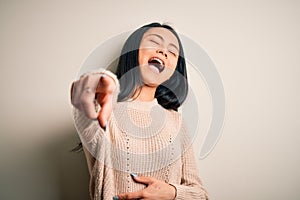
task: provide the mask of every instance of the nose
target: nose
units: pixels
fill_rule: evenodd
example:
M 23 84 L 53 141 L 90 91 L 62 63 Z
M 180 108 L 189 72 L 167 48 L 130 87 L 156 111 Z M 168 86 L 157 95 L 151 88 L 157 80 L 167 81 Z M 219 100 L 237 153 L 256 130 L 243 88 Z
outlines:
M 155 52 L 161 54 L 167 59 L 168 56 L 167 55 L 164 51 L 164 50 L 159 49 Z

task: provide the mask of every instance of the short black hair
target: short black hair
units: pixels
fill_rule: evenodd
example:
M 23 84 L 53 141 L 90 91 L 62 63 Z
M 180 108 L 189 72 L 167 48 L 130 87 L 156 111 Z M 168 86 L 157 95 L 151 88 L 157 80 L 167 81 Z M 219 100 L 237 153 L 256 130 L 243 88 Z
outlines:
M 155 97 L 160 105 L 167 109 L 171 109 L 177 111 L 184 101 L 186 99 L 188 91 L 187 75 L 186 64 L 182 44 L 178 35 L 174 29 L 168 25 L 154 22 L 143 26 L 138 29 L 131 34 L 126 41 L 122 49 L 118 64 L 116 73 L 118 78 L 120 82 L 120 92 L 118 97 L 118 101 L 125 101 L 131 98 L 138 87 L 143 86 L 141 74 L 139 68 L 138 58 L 139 52 L 139 47 L 143 36 L 145 32 L 152 28 L 158 27 L 167 29 L 173 33 L 176 37 L 178 41 L 179 45 L 179 55 L 177 65 L 175 71 L 168 81 L 166 81 L 157 87 L 155 94 Z

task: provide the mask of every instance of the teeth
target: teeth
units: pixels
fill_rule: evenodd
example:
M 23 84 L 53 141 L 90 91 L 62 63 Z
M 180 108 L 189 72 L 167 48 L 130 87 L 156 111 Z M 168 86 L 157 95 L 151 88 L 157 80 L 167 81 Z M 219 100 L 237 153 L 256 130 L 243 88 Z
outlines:
M 163 65 L 163 61 L 158 58 L 155 58 L 155 57 L 151 59 L 151 61 L 155 60 L 161 64 L 159 65 Z
M 156 58 L 152 59 L 158 61 L 162 66 L 163 63 L 160 59 Z

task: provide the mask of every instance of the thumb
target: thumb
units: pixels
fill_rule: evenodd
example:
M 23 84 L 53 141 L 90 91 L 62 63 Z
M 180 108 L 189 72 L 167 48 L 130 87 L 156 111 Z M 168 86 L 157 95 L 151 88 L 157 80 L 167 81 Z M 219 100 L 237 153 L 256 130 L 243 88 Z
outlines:
M 137 174 L 133 173 L 131 173 L 132 178 L 137 182 L 140 183 L 147 185 L 149 185 L 153 183 L 154 182 L 154 178 L 145 176 L 138 176 Z

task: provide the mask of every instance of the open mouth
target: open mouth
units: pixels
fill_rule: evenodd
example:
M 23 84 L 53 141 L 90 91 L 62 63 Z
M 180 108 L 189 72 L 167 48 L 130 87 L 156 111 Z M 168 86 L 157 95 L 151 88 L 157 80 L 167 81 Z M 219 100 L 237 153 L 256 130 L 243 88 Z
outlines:
M 151 65 L 152 65 L 158 69 L 159 73 L 161 73 L 164 69 L 165 68 L 164 63 L 162 60 L 156 57 L 153 57 L 149 59 L 148 64 Z

